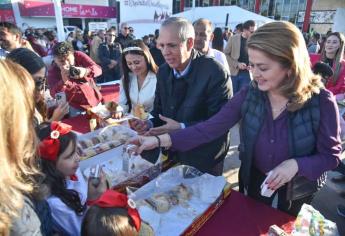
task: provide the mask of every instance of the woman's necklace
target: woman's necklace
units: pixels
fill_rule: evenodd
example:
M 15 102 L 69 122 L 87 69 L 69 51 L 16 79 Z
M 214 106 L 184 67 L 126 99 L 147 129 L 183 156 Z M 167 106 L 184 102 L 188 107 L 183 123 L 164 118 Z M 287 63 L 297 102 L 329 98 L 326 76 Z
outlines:
M 285 108 L 286 110 L 287 104 L 286 102 L 282 107 L 278 108 L 272 108 L 274 107 L 271 108 L 273 112 L 278 113 L 282 112 Z
M 288 102 L 287 101 L 284 105 L 278 108 L 273 108 L 272 104 L 271 106 L 272 114 L 273 119 L 276 119 L 287 107 Z

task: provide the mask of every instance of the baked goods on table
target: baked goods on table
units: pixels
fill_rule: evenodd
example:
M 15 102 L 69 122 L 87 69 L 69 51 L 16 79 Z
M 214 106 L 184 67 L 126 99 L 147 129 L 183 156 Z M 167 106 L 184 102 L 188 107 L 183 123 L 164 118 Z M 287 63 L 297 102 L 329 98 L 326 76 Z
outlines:
M 218 201 L 226 184 L 226 179 L 222 176 L 213 176 L 208 174 L 204 174 L 192 167 L 186 166 L 176 166 L 164 172 L 155 179 L 146 184 L 134 192 L 129 192 L 129 197 L 135 201 L 142 220 L 146 221 L 154 230 L 155 235 L 173 236 L 180 235 L 202 215 L 210 206 Z M 201 222 L 197 221 L 196 224 Z
M 113 158 L 98 163 L 102 169 L 108 180 L 111 187 L 115 187 L 131 178 L 139 175 L 154 166 L 153 164 L 147 161 L 139 156 L 134 155 L 130 158 L 129 163 L 129 171 L 127 172 L 122 170 L 122 159 L 121 155 L 115 155 L 111 157 Z M 88 178 L 90 174 L 90 166 L 83 171 L 84 176 Z
M 105 119 L 112 117 L 117 113 L 119 112 L 123 112 L 123 108 L 118 104 L 115 102 L 111 101 L 104 104 L 100 104 L 90 109 L 90 112 L 96 115 L 100 118 Z
M 187 187 L 187 186 L 181 183 L 169 191 L 165 193 L 154 194 L 154 195 L 147 199 L 145 199 L 153 209 L 160 213 L 166 212 L 173 206 L 182 203 L 184 203 L 190 199 L 192 195 L 192 191 L 191 188 Z
M 78 136 L 77 149 L 78 153 L 82 160 L 84 160 L 103 152 L 114 148 L 124 144 L 127 140 L 135 135 L 134 131 L 126 127 L 122 126 L 109 126 L 102 129 L 82 135 Z
M 149 114 L 146 112 L 144 106 L 141 104 L 136 104 L 138 105 L 134 106 L 133 111 L 133 115 L 138 118 L 144 120 L 146 120 L 147 119 Z

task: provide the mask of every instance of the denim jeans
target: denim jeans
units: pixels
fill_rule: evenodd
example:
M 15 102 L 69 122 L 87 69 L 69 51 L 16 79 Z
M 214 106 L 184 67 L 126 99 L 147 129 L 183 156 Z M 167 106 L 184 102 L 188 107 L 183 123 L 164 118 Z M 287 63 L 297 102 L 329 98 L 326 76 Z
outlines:
M 249 84 L 251 80 L 251 78 L 248 70 L 240 70 L 236 76 L 231 76 L 233 90 L 233 94 L 235 94 L 243 87 Z

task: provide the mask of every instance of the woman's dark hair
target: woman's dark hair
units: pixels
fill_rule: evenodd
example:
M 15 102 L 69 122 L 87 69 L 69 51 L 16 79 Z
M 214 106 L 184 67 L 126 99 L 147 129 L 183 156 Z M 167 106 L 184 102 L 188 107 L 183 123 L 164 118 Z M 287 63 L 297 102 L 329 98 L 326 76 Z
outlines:
M 33 51 L 26 48 L 18 48 L 8 53 L 7 58 L 19 64 L 25 68 L 31 75 L 34 74 L 43 68 L 45 65 L 41 57 L 39 56 L 34 52 Z
M 36 73 L 43 68 L 46 67 L 41 57 L 39 56 L 34 52 L 33 51 L 26 48 L 19 48 L 12 51 L 8 54 L 7 58 L 19 64 L 23 67 L 32 75 Z M 38 111 L 41 115 L 44 120 L 46 120 L 47 119 L 48 111 L 42 95 L 39 101 L 35 101 L 35 106 Z M 36 87 L 36 89 L 40 87 L 44 87 L 45 80 L 41 80 L 43 81 L 35 81 Z
M 126 98 L 127 99 L 128 111 L 129 112 L 131 111 L 132 107 L 129 91 L 130 90 L 129 86 L 130 82 L 129 74 L 131 71 L 128 66 L 125 57 L 127 54 L 140 55 L 144 57 L 147 64 L 148 71 L 151 71 L 156 74 L 158 72 L 158 68 L 150 52 L 148 47 L 146 45 L 142 40 L 134 40 L 130 42 L 126 48 L 133 47 L 138 47 L 142 49 L 143 50 L 131 50 L 127 51 L 124 49 L 125 52 L 122 55 L 122 60 L 123 78 L 122 85 L 125 92 Z
M 67 189 L 66 184 L 65 176 L 61 172 L 56 169 L 56 161 L 49 161 L 41 158 L 42 171 L 46 176 L 43 182 L 49 189 L 51 194 L 57 197 L 69 207 L 75 211 L 79 215 L 83 214 L 83 213 L 87 206 L 82 205 L 78 192 L 72 189 Z M 60 145 L 60 149 L 57 156 L 59 156 L 65 151 L 71 142 L 75 151 L 76 143 L 76 134 L 72 132 L 67 133 L 67 134 L 59 136 Z M 44 122 L 37 128 L 37 132 L 38 136 L 41 141 L 50 136 L 51 131 L 50 123 Z M 71 156 L 74 152 L 70 154 Z
M 54 57 L 57 56 L 57 57 L 66 56 L 71 52 L 72 53 L 74 52 L 73 47 L 69 42 L 59 42 L 53 47 L 52 52 Z
M 129 216 L 127 210 L 123 208 L 103 208 L 96 206 L 91 206 L 87 212 L 83 220 L 81 228 L 81 235 L 87 236 L 111 235 L 116 236 L 120 235 L 123 236 L 137 236 L 138 232 L 136 230 L 133 220 Z
M 221 28 L 220 27 L 216 27 L 214 30 L 213 35 L 214 33 L 214 37 L 212 41 L 212 48 L 216 49 L 222 52 L 223 52 L 224 44 L 223 37 L 223 33 Z

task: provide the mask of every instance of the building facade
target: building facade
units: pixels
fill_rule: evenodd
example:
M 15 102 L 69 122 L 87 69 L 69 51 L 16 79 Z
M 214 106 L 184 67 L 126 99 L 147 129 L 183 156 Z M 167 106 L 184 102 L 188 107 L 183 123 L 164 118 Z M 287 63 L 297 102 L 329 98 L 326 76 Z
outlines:
M 302 29 L 304 21 L 304 15 L 307 9 L 307 2 L 311 3 L 311 7 L 309 11 L 311 15 L 310 22 L 310 27 L 321 33 L 324 33 L 332 27 L 334 14 L 337 8 L 345 8 L 345 0 L 195 0 L 195 7 L 220 6 L 225 6 L 236 5 L 242 8 L 276 20 L 283 20 L 292 22 Z M 173 0 L 173 13 L 177 13 L 187 9 L 191 8 L 193 4 L 193 0 Z
M 117 12 L 117 8 L 113 6 L 109 6 L 112 1 L 106 0 L 61 0 L 63 22 L 65 26 L 71 25 L 79 27 L 81 29 L 87 28 L 89 22 L 101 22 L 108 21 L 116 23 Z M 12 0 L 13 13 L 15 17 L 15 21 L 19 27 L 24 29 L 28 27 L 41 28 L 53 28 L 56 26 L 54 5 L 52 0 L 26 0 L 20 1 L 16 0 Z
M 313 28 L 314 31 L 325 34 L 328 30 L 331 30 L 334 22 L 334 18 L 336 11 L 337 8 L 344 8 L 345 10 L 345 0 L 314 0 L 312 7 L 310 24 L 310 28 Z M 341 20 L 344 25 L 345 22 L 345 18 Z

